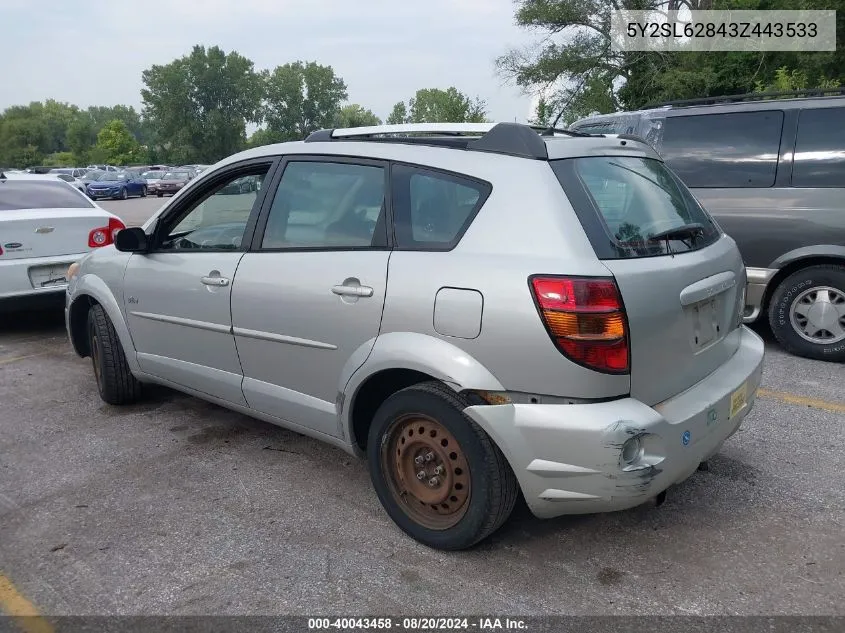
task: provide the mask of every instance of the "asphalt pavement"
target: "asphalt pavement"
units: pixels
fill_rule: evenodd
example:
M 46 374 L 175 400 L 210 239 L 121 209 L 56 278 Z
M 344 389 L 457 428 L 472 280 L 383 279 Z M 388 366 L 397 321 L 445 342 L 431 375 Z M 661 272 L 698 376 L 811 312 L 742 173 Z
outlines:
M 118 216 L 128 226 L 140 226 L 157 211 L 170 200 L 170 197 L 164 197 L 160 198 L 154 195 L 149 195 L 144 198 L 130 198 L 126 200 L 100 200 L 96 203 L 113 214 Z
M 407 538 L 383 512 L 370 484 L 366 464 L 322 443 L 166 389 L 148 389 L 143 403 L 117 408 L 100 401 L 89 362 L 71 353 L 59 311 L 2 318 L 0 332 L 0 604 L 28 604 L 43 614 L 513 614 L 686 614 L 845 615 L 845 431 L 845 366 L 787 356 L 768 338 L 762 394 L 740 430 L 711 462 L 711 467 L 670 490 L 665 504 L 608 514 L 537 520 L 522 506 L 498 533 L 473 550 L 457 553 L 433 551 Z M 161 199 L 102 202 L 130 224 L 140 224 Z

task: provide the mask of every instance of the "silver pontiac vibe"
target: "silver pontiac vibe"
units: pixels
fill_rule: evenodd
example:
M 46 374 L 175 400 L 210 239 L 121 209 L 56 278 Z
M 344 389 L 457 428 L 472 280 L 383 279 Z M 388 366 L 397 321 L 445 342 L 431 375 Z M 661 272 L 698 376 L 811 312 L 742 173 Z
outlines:
M 737 429 L 755 401 L 764 353 L 762 340 L 741 324 L 746 272 L 736 246 L 649 146 L 631 137 L 576 134 L 515 124 L 459 124 L 443 123 L 316 131 L 304 141 L 259 147 L 225 158 L 188 183 L 146 225 L 117 232 L 115 245 L 95 250 L 70 270 L 65 319 L 72 344 L 79 356 L 91 357 L 99 393 L 108 404 L 138 401 L 145 383 L 158 383 L 325 441 L 368 460 L 373 485 L 387 513 L 409 536 L 438 549 L 462 549 L 481 541 L 506 521 L 520 491 L 537 517 L 619 510 L 642 504 L 694 473 Z

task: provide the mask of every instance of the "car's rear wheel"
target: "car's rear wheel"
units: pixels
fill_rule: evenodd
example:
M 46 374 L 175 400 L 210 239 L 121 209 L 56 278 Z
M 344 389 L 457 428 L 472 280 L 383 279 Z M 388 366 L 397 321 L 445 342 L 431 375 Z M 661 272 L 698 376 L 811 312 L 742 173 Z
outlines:
M 431 547 L 448 550 L 466 549 L 486 538 L 500 527 L 510 515 L 516 502 L 518 487 L 514 474 L 502 453 L 487 434 L 461 411 L 466 405 L 458 395 L 440 383 L 431 382 L 411 386 L 392 395 L 381 405 L 373 419 L 368 438 L 368 457 L 370 473 L 377 495 L 388 514 L 400 528 L 413 538 Z
M 94 304 L 88 314 L 88 324 L 89 346 L 93 369 L 100 397 L 107 403 L 115 405 L 130 404 L 138 400 L 141 394 L 141 384 L 132 374 L 128 366 L 123 348 L 112 323 L 102 306 Z
M 769 322 L 775 336 L 784 349 L 794 354 L 808 358 L 838 362 L 845 361 L 845 266 L 819 265 L 806 268 L 791 274 L 778 285 L 771 298 L 769 305 Z

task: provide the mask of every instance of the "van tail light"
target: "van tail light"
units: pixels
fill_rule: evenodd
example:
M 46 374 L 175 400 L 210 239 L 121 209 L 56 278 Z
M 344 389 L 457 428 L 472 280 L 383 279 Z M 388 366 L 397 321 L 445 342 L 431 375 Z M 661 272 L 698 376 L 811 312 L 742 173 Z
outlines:
M 538 275 L 531 277 L 529 281 L 539 312 L 549 334 L 557 347 L 567 358 L 581 365 L 600 372 L 614 374 L 627 374 L 630 370 L 628 325 L 619 290 L 614 280 L 609 278 L 580 278 Z
M 88 245 L 91 248 L 107 246 L 114 243 L 117 232 L 126 228 L 124 224 L 118 218 L 110 218 L 107 226 L 93 229 L 89 234 Z

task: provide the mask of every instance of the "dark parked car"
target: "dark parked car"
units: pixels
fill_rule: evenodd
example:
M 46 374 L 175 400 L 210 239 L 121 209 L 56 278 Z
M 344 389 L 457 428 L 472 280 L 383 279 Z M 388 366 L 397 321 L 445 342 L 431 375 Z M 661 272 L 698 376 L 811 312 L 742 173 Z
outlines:
M 114 172 L 103 172 L 88 175 L 94 178 L 89 181 L 86 187 L 88 195 L 93 199 L 108 198 L 115 198 L 126 199 L 131 196 L 145 197 L 147 193 L 147 187 L 146 182 L 139 173 L 134 171 Z
M 193 174 L 185 169 L 181 171 L 175 171 L 167 172 L 164 176 L 158 183 L 156 194 L 159 198 L 166 194 L 173 195 L 186 185 L 193 178 Z
M 571 124 L 570 130 L 592 133 L 636 135 L 650 142 L 737 244 L 747 266 L 746 323 L 765 317 L 782 347 L 799 356 L 832 361 L 845 361 L 845 95 L 762 100 L 758 94 L 681 102 L 645 110 L 590 117 Z

